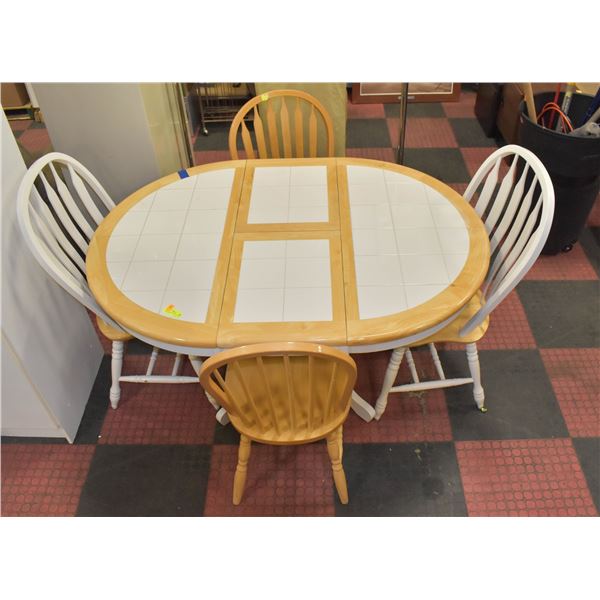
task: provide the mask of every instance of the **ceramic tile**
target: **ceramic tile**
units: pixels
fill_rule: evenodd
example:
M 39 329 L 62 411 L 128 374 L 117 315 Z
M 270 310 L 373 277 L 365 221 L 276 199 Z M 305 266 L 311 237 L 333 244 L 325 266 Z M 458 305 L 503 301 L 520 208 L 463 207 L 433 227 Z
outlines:
M 227 209 L 228 207 L 231 193 L 231 188 L 200 188 L 194 190 L 189 207 L 191 210 L 214 209 Z
M 162 301 L 161 311 L 165 316 L 179 320 L 203 323 L 205 321 L 209 303 L 210 295 L 210 290 L 167 290 L 164 294 Z M 164 308 L 172 304 L 182 316 L 176 317 L 171 314 L 164 312 Z
M 405 183 L 392 183 L 388 182 L 386 185 L 387 190 L 387 194 L 390 204 L 400 204 L 407 203 L 412 205 L 423 204 L 427 204 L 427 199 L 426 186 L 413 180 L 411 182 Z
M 408 229 L 434 227 L 429 205 L 396 204 L 391 206 L 391 212 L 395 229 Z
M 285 265 L 285 288 L 326 287 L 331 286 L 330 262 L 328 258 L 286 258 Z
M 184 234 L 214 233 L 223 231 L 226 215 L 226 210 L 190 210 L 187 214 L 183 231 Z
M 167 290 L 211 290 L 216 266 L 216 260 L 201 260 L 199 261 L 178 261 L 174 263 L 167 286 Z
M 443 254 L 467 254 L 469 250 L 469 235 L 466 229 L 438 227 L 437 231 Z
M 416 228 L 414 229 L 399 229 L 395 231 L 396 237 L 396 242 L 399 254 L 441 254 L 442 251 L 436 228 Z
M 351 166 L 347 166 L 347 176 L 349 185 L 364 184 L 375 185 L 382 182 L 384 178 L 384 171 L 381 169 L 370 167 L 349 165 Z
M 178 234 L 182 232 L 186 218 L 186 211 L 162 211 L 158 212 L 148 212 L 147 219 L 143 231 L 144 235 L 149 234 Z
M 239 278 L 239 289 L 280 288 L 284 288 L 285 270 L 285 259 L 244 259 L 242 261 Z
M 289 188 L 285 188 L 278 186 L 253 188 L 251 196 L 248 218 L 249 223 L 266 223 L 287 222 L 288 218 L 289 202 Z
M 155 260 L 159 261 L 166 260 L 174 260 L 180 238 L 180 235 L 142 235 L 139 239 L 133 259 L 135 261 L 148 261 Z
M 120 289 L 121 286 L 126 273 L 129 267 L 129 262 L 107 262 L 107 267 L 110 275 L 116 287 Z
M 385 204 L 379 204 L 375 205 L 359 205 L 351 207 L 351 217 L 352 229 L 390 229 L 393 227 L 392 216 L 389 205 Z
M 215 233 L 200 234 L 182 235 L 177 249 L 176 260 L 217 259 L 220 250 L 221 238 L 221 234 Z
M 195 189 L 197 190 L 203 188 L 231 188 L 234 179 L 235 169 L 221 169 L 199 174 L 190 179 L 195 179 Z
M 152 212 L 159 211 L 183 211 L 187 210 L 190 204 L 192 193 L 192 189 L 166 189 L 164 188 L 156 192 L 153 204 L 151 210 Z
M 355 256 L 377 255 L 386 254 L 397 254 L 396 237 L 394 230 L 390 229 L 355 229 L 352 233 L 354 252 Z
M 132 262 L 122 285 L 122 290 L 150 291 L 157 290 L 164 290 L 173 264 L 166 262 Z
M 149 211 L 152 207 L 156 193 L 152 193 L 135 204 L 129 211 Z
M 359 256 L 355 257 L 355 263 L 357 282 L 358 287 L 367 286 L 389 286 L 398 285 L 403 282 L 398 256 L 388 255 L 381 256 Z
M 243 260 L 248 259 L 273 259 L 277 258 L 281 259 L 285 258 L 286 252 L 286 242 L 283 240 L 272 240 L 268 241 L 245 241 L 243 247 Z
M 410 284 L 424 285 L 429 284 L 443 284 L 448 283 L 448 277 L 443 255 L 401 255 L 400 259 L 404 281 L 407 285 Z
M 407 303 L 407 308 L 411 308 L 419 305 L 429 300 L 446 289 L 446 285 L 405 285 L 405 291 Z
M 106 253 L 106 260 L 115 262 L 122 261 L 130 261 L 134 253 L 139 237 L 138 235 L 126 236 L 113 236 L 109 240 Z
M 451 282 L 457 277 L 462 270 L 465 264 L 467 258 L 467 254 L 453 254 L 449 255 L 445 255 L 444 259 L 446 266 L 447 271 L 448 281 Z
M 284 306 L 283 321 L 332 321 L 332 309 L 331 288 L 327 287 L 315 287 L 317 288 L 286 289 L 284 295 Z
M 327 186 L 327 166 L 301 166 L 299 167 L 290 167 L 290 174 L 291 177 L 290 182 L 292 186 L 308 185 L 313 186 Z
M 290 182 L 290 167 L 259 167 L 254 169 L 253 185 L 253 189 L 262 186 L 283 186 L 288 187 Z
M 284 292 L 283 288 L 278 289 L 239 289 L 238 292 L 234 316 L 234 322 L 280 322 L 283 318 Z
M 158 313 L 161 309 L 161 301 L 163 293 L 163 290 L 146 291 L 133 290 L 129 291 L 124 291 L 124 294 L 131 300 L 138 305 L 152 312 Z
M 435 223 L 437 227 L 446 228 L 465 228 L 465 223 L 460 214 L 455 208 L 447 203 L 444 206 L 440 205 L 431 205 L 430 208 Z
M 406 306 L 405 294 L 403 285 L 391 285 L 389 286 L 362 286 L 357 289 L 358 294 L 359 312 L 361 319 L 365 319 L 379 317 L 393 314 L 405 310 Z
M 315 206 L 328 207 L 328 200 L 327 187 L 323 186 L 315 186 L 303 185 L 290 188 L 289 205 L 290 207 L 301 206 Z
M 144 227 L 148 214 L 147 212 L 139 211 L 129 211 L 122 217 L 116 225 L 111 236 L 120 235 L 139 235 Z
M 313 222 L 327 222 L 329 218 L 328 206 L 295 206 L 289 208 L 288 221 L 290 223 Z
M 365 205 L 388 204 L 388 198 L 386 188 L 382 181 L 374 185 L 351 185 L 348 190 L 350 207 L 361 205 Z
M 314 240 L 288 240 L 281 243 L 285 243 L 285 257 L 290 258 L 329 257 L 329 241 L 326 239 L 316 239 Z
M 384 177 L 385 181 L 394 184 L 414 184 L 415 180 L 414 178 L 394 171 L 387 170 L 383 170 Z
M 447 198 L 442 194 L 433 188 L 426 186 L 426 192 L 427 200 L 430 205 L 442 205 L 447 206 L 448 202 Z

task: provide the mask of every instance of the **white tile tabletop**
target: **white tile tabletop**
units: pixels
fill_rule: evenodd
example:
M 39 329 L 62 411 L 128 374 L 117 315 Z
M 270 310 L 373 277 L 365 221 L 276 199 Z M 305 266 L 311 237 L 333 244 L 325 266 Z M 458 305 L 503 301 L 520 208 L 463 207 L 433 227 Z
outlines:
M 431 302 L 458 279 L 469 259 L 473 233 L 457 200 L 449 201 L 443 184 L 430 185 L 426 177 L 414 175 L 414 171 L 363 159 L 328 159 L 320 161 L 235 161 L 235 167 L 198 168 L 195 174 L 180 173 L 180 178 L 139 198 L 112 226 L 106 242 L 104 260 L 114 287 L 134 304 L 161 317 L 205 326 L 210 312 L 215 327 L 222 327 L 225 306 L 229 306 L 229 326 L 241 331 L 249 324 L 294 328 L 294 332 L 320 330 L 341 321 L 341 331 L 345 333 L 353 298 L 358 320 L 365 323 L 403 313 Z

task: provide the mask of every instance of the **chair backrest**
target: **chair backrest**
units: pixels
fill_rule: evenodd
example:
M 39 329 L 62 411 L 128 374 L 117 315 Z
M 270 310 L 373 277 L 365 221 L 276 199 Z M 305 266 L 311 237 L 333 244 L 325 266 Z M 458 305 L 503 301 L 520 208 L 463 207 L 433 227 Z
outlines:
M 221 352 L 204 362 L 199 375 L 201 385 L 226 409 L 235 428 L 252 439 L 274 443 L 302 443 L 322 438 L 342 424 L 348 415 L 352 390 L 356 379 L 356 365 L 349 355 L 339 350 L 317 344 L 297 342 L 252 344 Z M 220 374 L 219 368 L 226 366 L 225 378 Z
M 549 175 L 543 164 L 531 151 L 516 145 L 507 145 L 497 150 L 485 160 L 471 181 L 463 197 L 470 203 L 478 192 L 478 197 L 474 208 L 483 221 L 489 236 L 491 253 L 490 266 L 482 289 L 485 299 L 483 306 L 463 327 L 460 334 L 465 335 L 481 323 L 485 318 L 515 287 L 526 274 L 540 254 L 548 236 L 553 219 L 555 199 L 553 186 Z M 508 172 L 500 179 L 501 169 L 505 169 L 508 161 Z
M 324 128 L 326 144 L 326 156 L 334 156 L 334 140 L 332 120 L 324 106 L 313 96 L 303 91 L 291 90 L 273 90 L 255 97 L 242 106 L 233 120 L 229 134 L 229 149 L 232 159 L 238 159 L 237 136 L 241 127 L 241 139 L 247 158 L 291 158 L 316 157 L 318 150 L 318 130 Z M 250 133 L 245 120 L 252 110 L 254 137 Z M 305 120 L 309 121 L 306 131 Z
M 35 161 L 28 170 L 20 185 L 17 198 L 17 216 L 22 233 L 29 248 L 40 265 L 51 278 L 76 299 L 114 327 L 121 329 L 99 306 L 90 291 L 87 281 L 85 259 L 91 237 L 106 214 L 116 205 L 95 177 L 80 163 L 68 155 L 54 152 L 46 155 Z

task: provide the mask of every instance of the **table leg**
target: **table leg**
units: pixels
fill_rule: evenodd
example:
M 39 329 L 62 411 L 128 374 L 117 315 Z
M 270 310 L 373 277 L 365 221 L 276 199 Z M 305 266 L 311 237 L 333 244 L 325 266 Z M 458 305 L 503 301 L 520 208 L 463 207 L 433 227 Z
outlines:
M 375 414 L 374 408 L 359 395 L 354 391 L 352 392 L 351 407 L 355 413 L 366 422 L 370 422 L 374 418 Z

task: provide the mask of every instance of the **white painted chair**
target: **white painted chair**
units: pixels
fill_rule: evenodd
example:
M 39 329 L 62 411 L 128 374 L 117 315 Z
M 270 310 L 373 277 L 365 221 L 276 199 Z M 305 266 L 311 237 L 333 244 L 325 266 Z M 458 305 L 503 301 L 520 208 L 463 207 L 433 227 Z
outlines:
M 93 297 L 87 283 L 85 258 L 90 240 L 96 228 L 115 204 L 95 177 L 80 163 L 68 155 L 54 152 L 43 156 L 32 164 L 20 185 L 17 201 L 17 211 L 19 224 L 27 244 L 39 264 L 50 277 L 73 297 L 96 315 L 99 329 L 112 343 L 112 360 L 111 364 L 112 382 L 109 396 L 112 407 L 117 408 L 121 395 L 120 382 L 151 383 L 198 383 L 198 377 L 178 376 L 183 355 L 176 354 L 171 375 L 152 375 L 159 351 L 155 346 L 152 350 L 146 373 L 141 375 L 122 375 L 124 343 L 134 338 L 106 314 Z M 202 364 L 199 358 L 190 356 L 194 370 L 198 373 Z
M 448 326 L 431 336 L 418 342 L 418 346 L 428 345 L 439 379 L 420 382 L 410 349 L 401 346 L 393 351 L 375 407 L 375 418 L 379 419 L 385 411 L 389 394 L 396 392 L 411 392 L 473 384 L 473 395 L 478 408 L 484 412 L 484 391 L 482 386 L 476 342 L 482 338 L 488 327 L 490 313 L 511 292 L 532 266 L 539 255 L 549 234 L 554 212 L 554 191 L 549 175 L 540 160 L 531 152 L 517 145 L 508 145 L 499 149 L 486 159 L 471 181 L 464 195 L 465 201 L 470 202 L 478 197 L 474 208 L 484 222 L 489 236 L 491 253 L 490 266 L 482 288 Z M 435 342 L 456 342 L 465 344 L 470 377 L 448 379 L 445 375 L 435 346 Z M 393 386 L 404 355 L 412 377 L 413 383 Z M 507 173 L 499 183 L 500 168 L 506 159 L 511 162 Z

